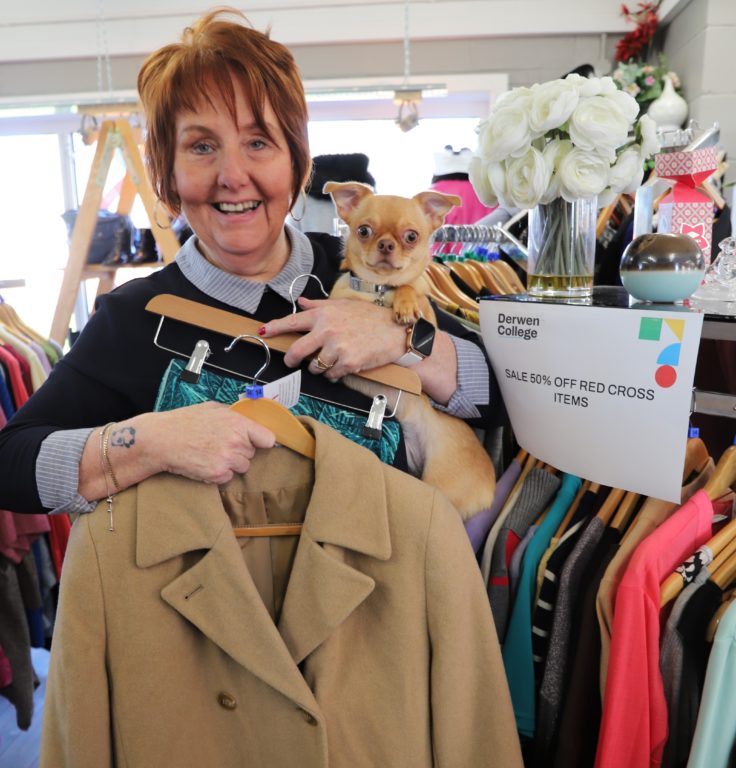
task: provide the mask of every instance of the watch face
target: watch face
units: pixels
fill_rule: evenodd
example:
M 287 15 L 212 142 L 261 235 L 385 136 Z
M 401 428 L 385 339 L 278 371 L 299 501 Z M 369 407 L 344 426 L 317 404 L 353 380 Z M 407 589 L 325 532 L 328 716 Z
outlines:
M 432 323 L 422 318 L 415 323 L 412 335 L 411 346 L 413 350 L 425 357 L 431 353 L 435 336 L 435 328 Z

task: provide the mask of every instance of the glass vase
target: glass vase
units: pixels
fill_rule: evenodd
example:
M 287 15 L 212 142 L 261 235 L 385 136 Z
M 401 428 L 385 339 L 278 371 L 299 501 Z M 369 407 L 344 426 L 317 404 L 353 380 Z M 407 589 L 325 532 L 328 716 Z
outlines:
M 595 257 L 597 206 L 597 197 L 580 199 L 569 202 L 560 197 L 547 204 L 540 204 L 529 211 L 528 238 L 528 260 L 527 293 L 533 296 L 556 298 L 573 298 L 590 296 L 592 292 Z

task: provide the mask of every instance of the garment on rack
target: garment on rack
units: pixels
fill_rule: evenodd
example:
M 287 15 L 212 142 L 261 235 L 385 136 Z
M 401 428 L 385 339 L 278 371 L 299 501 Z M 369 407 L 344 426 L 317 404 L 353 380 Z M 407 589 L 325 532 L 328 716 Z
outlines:
M 517 594 L 512 609 L 507 632 L 503 646 L 503 658 L 510 689 L 518 731 L 529 738 L 534 735 L 536 713 L 533 657 L 532 652 L 531 615 L 535 592 L 537 565 L 547 544 L 572 503 L 583 481 L 573 475 L 565 474 L 554 501 L 527 548 L 523 561 Z
M 511 606 L 513 604 L 518 586 L 523 556 L 530 541 L 536 533 L 538 526 L 536 523 L 530 526 L 514 551 L 508 568 L 509 576 L 509 589 Z
M 677 504 L 649 497 L 645 502 L 630 525 L 625 538 L 608 567 L 603 577 L 597 598 L 597 612 L 600 630 L 601 646 L 600 685 L 601 701 L 604 697 L 609 658 L 610 641 L 613 629 L 614 605 L 615 595 L 623 574 L 636 548 L 643 541 L 678 509 Z M 711 458 L 696 478 L 682 488 L 681 500 L 683 504 L 693 496 L 695 492 L 703 487 L 715 469 L 715 463 Z
M 539 694 L 539 707 L 535 746 L 537 765 L 546 766 L 550 755 L 556 750 L 558 730 L 569 680 L 572 649 L 571 645 L 574 623 L 574 609 L 582 584 L 582 579 L 592 556 L 603 534 L 605 526 L 597 516 L 593 516 L 586 526 L 565 563 L 560 576 L 560 581 L 550 634 L 547 654 Z
M 567 559 L 572 552 L 586 527 L 595 507 L 601 500 L 594 492 L 586 491 L 567 526 L 557 540 L 553 537 L 547 550 L 540 561 L 537 571 L 537 585 L 541 582 L 532 613 L 532 646 L 534 657 L 535 679 L 540 687 L 543 678 L 561 575 Z
M 12 683 L 0 689 L 0 694 L 9 700 L 16 710 L 16 724 L 22 730 L 26 730 L 30 727 L 34 706 L 33 693 L 37 683 L 31 660 L 30 638 L 24 603 L 18 576 L 18 566 L 0 555 L 0 630 L 0 643 L 10 663 L 13 676 Z
M 660 583 L 688 556 L 712 536 L 713 504 L 704 491 L 700 490 L 640 544 L 632 556 L 616 591 L 613 630 L 600 734 L 596 757 L 596 768 L 647 768 L 660 763 L 667 734 L 667 712 L 659 666 L 660 620 L 659 613 Z
M 521 472 L 522 467 L 520 462 L 515 457 L 498 480 L 496 484 L 496 490 L 492 504 L 487 510 L 483 510 L 477 514 L 465 521 L 465 528 L 475 552 L 479 553 L 484 543 L 490 529 L 502 508 L 518 478 Z
M 676 663 L 666 664 L 672 657 L 664 652 L 668 634 L 663 639 L 662 656 L 660 666 L 662 674 L 668 713 L 668 738 L 665 746 L 662 763 L 663 768 L 678 768 L 686 765 L 695 730 L 705 677 L 710 648 L 706 638 L 706 629 L 721 601 L 722 593 L 718 586 L 706 578 L 702 578 L 702 583 L 689 584 L 678 597 L 675 605 L 683 598 L 681 607 L 671 630 L 676 659 Z M 671 699 L 667 698 L 668 686 L 672 695 Z
M 499 640 L 503 642 L 507 624 L 509 609 L 509 586 L 508 567 L 514 550 L 530 525 L 537 519 L 559 488 L 561 481 L 557 476 L 540 468 L 533 468 L 527 476 L 515 503 L 503 522 L 494 546 L 488 589 L 489 598 Z
M 302 418 L 316 438 L 314 463 L 282 447 L 257 452 L 249 470 L 221 488 L 162 473 L 115 496 L 115 533 L 110 533 L 105 503 L 75 522 L 67 554 L 45 702 L 41 766 L 57 768 L 128 764 L 140 768 L 184 765 L 262 768 L 349 766 L 487 766 L 522 767 L 497 640 L 473 553 L 456 511 L 431 487 L 380 462 L 375 456 L 312 419 Z M 231 525 L 305 520 L 299 539 L 234 538 Z
M 561 717 L 553 768 L 589 768 L 594 763 L 602 710 L 598 679 L 600 664 L 600 634 L 596 613 L 596 597 L 602 577 L 620 542 L 622 532 L 607 526 L 591 559 L 591 565 L 583 580 L 585 587 L 576 615 L 577 632 L 572 648 L 573 660 L 568 689 Z
M 732 683 L 736 678 L 736 601 L 727 608 L 719 623 L 708 660 L 701 702 L 697 717 L 697 723 L 686 768 L 728 768 L 733 765 L 734 751 L 736 747 L 736 718 L 723 714 L 736 712 L 736 686 Z

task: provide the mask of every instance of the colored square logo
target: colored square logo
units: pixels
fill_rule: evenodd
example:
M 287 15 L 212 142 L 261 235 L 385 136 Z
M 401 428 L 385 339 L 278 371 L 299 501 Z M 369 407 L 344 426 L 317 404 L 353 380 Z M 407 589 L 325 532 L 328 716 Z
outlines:
M 646 340 L 659 341 L 660 339 L 662 327 L 662 319 L 647 317 L 640 320 L 639 340 Z

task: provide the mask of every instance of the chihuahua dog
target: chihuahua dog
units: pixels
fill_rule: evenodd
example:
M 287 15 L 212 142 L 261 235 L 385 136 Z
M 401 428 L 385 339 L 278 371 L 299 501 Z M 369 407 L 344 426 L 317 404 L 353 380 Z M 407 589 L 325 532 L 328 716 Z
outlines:
M 374 194 L 369 186 L 355 182 L 327 182 L 322 190 L 331 195 L 339 215 L 350 228 L 345 244 L 341 268 L 346 273 L 339 277 L 330 294 L 330 298 L 347 298 L 369 301 L 392 308 L 396 323 L 410 326 L 421 317 L 436 325 L 436 315 L 427 295 L 431 287 L 424 273 L 431 260 L 430 239 L 451 208 L 462 203 L 459 197 L 432 191 L 421 192 L 412 198 Z M 402 426 L 411 470 L 429 484 L 442 491 L 456 507 L 464 520 L 492 504 L 495 489 L 495 474 L 493 464 L 474 432 L 465 422 L 435 409 L 426 395 L 415 395 L 403 392 L 399 401 L 396 416 Z M 381 385 L 356 376 L 346 376 L 343 381 L 348 386 L 372 397 L 379 393 L 387 394 Z

